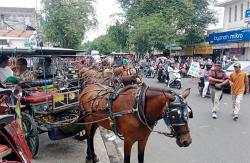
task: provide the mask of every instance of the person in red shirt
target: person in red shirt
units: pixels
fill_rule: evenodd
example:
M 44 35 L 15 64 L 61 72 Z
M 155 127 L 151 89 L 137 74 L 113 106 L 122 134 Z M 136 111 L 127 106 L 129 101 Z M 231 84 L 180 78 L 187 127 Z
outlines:
M 211 97 L 213 105 L 212 112 L 212 118 L 215 119 L 217 118 L 217 112 L 219 109 L 220 99 L 221 101 L 223 91 L 222 90 L 222 86 L 228 82 L 228 78 L 226 74 L 225 73 L 222 68 L 222 63 L 220 62 L 218 62 L 214 64 L 214 69 L 209 72 L 208 74 L 208 78 L 210 86 L 211 93 Z

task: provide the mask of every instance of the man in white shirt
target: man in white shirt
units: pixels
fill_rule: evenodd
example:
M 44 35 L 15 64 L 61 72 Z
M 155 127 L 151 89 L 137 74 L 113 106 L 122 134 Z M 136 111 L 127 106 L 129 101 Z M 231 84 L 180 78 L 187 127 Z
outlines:
M 5 82 L 8 77 L 13 76 L 13 72 L 9 66 L 9 57 L 5 55 L 0 55 L 0 82 L 3 83 Z

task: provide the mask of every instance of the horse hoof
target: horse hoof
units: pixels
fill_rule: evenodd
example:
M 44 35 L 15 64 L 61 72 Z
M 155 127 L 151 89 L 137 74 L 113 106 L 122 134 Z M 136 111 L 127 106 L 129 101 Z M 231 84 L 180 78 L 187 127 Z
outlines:
M 86 157 L 85 163 L 93 163 L 93 160 L 92 159 L 90 160 L 87 158 Z
M 99 159 L 96 155 L 93 160 L 94 163 L 99 162 Z

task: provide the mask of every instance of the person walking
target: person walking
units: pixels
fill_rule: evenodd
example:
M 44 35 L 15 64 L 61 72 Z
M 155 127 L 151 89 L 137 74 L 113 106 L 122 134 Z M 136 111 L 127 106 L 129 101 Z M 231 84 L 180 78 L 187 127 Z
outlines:
M 243 94 L 246 92 L 247 93 L 249 93 L 249 83 L 248 76 L 246 72 L 241 71 L 241 64 L 239 63 L 235 63 L 234 66 L 234 72 L 230 75 L 229 82 L 231 86 L 231 92 L 233 104 L 233 119 L 236 120 L 238 119 L 238 115 L 240 110 L 240 104 L 243 98 Z
M 217 61 L 214 65 L 214 69 L 209 72 L 208 74 L 208 78 L 210 85 L 211 97 L 213 105 L 212 112 L 212 117 L 213 119 L 217 119 L 217 112 L 219 109 L 220 99 L 221 101 L 223 91 L 222 88 L 223 85 L 227 83 L 228 83 L 228 78 L 224 71 L 223 71 L 222 67 L 222 63 L 219 61 Z

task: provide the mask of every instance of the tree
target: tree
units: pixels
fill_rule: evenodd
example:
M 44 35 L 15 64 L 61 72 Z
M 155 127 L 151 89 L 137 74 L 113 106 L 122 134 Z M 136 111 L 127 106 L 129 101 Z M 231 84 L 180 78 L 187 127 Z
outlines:
M 107 54 L 113 52 L 113 51 L 117 51 L 119 50 L 119 46 L 111 39 L 109 35 L 102 35 L 95 39 L 91 42 L 87 42 L 84 47 L 84 51 L 85 50 L 89 52 L 92 50 L 97 50 L 101 53 L 103 54 Z
M 165 20 L 164 16 L 161 14 L 151 14 L 153 15 L 143 17 L 138 19 L 137 20 L 134 25 L 134 27 L 131 31 L 129 39 L 130 43 L 134 45 L 134 50 L 142 55 L 146 52 L 150 53 L 153 49 L 162 50 L 164 49 L 167 43 L 169 44 L 174 42 L 175 38 L 175 28 L 166 23 Z
M 190 16 L 189 17 L 188 21 L 184 21 L 180 26 L 183 25 L 184 37 L 179 41 L 182 42 L 184 44 L 190 44 L 202 42 L 206 41 L 206 35 L 204 35 L 204 31 L 208 26 L 210 24 L 215 24 L 217 21 L 214 16 L 215 13 L 211 10 L 210 11 L 209 6 L 210 4 L 216 2 L 213 0 L 193 0 L 193 9 Z
M 145 17 L 156 14 L 161 14 L 165 18 L 165 22 L 172 27 L 176 29 L 175 37 L 177 41 L 183 44 L 187 44 L 188 42 L 192 42 L 196 41 L 197 42 L 204 41 L 205 36 L 204 35 L 204 29 L 211 23 L 215 23 L 216 21 L 214 17 L 214 12 L 209 9 L 209 5 L 215 1 L 213 0 L 155 0 L 118 0 L 125 12 L 128 23 L 133 27 L 134 27 L 137 22 L 139 18 Z
M 127 47 L 129 31 L 128 24 L 124 23 L 120 23 L 118 20 L 115 25 L 109 27 L 108 30 L 108 34 L 112 40 L 118 44 L 120 48 L 120 51 L 125 51 Z
M 46 22 L 44 30 L 46 36 L 49 41 L 55 43 L 60 43 L 61 47 L 68 48 L 73 48 L 77 49 L 79 48 L 84 37 L 85 33 L 89 28 L 95 24 L 95 20 L 90 19 L 93 15 L 94 10 L 92 5 L 92 1 L 90 0 L 42 0 L 42 2 L 44 9 L 43 11 L 45 15 L 45 20 Z

